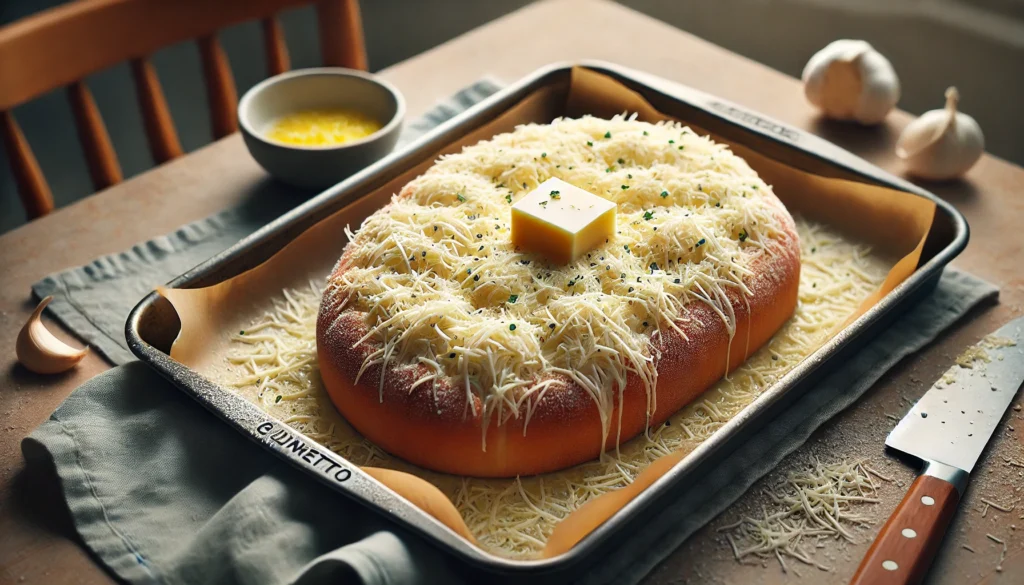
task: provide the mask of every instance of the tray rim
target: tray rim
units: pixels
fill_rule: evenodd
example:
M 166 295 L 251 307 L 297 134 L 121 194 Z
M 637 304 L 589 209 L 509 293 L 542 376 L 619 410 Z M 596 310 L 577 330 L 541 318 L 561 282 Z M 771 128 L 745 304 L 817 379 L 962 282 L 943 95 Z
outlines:
M 755 134 L 825 164 L 834 166 L 870 182 L 928 198 L 952 222 L 952 239 L 881 300 L 805 359 L 644 491 L 564 553 L 547 559 L 519 560 L 496 556 L 466 541 L 417 508 L 420 518 L 403 518 L 376 503 L 377 511 L 401 523 L 467 563 L 488 571 L 513 575 L 540 574 L 570 569 L 596 551 L 630 519 L 662 497 L 739 436 L 763 412 L 786 397 L 795 386 L 818 369 L 828 365 L 834 355 L 907 300 L 910 295 L 938 278 L 943 268 L 966 247 L 970 232 L 965 218 L 952 205 L 923 188 L 894 175 L 806 131 L 794 128 L 750 109 L 675 82 L 604 61 L 557 62 L 541 68 L 510 85 L 425 134 L 405 148 L 391 154 L 300 205 L 228 248 L 170 281 L 167 286 L 182 288 L 204 286 L 226 267 L 252 253 L 259 246 L 273 245 L 274 238 L 285 238 L 282 246 L 299 234 L 287 235 L 299 224 L 308 223 L 297 232 L 306 230 L 351 201 L 342 201 L 345 194 L 358 192 L 403 164 L 411 167 L 452 139 L 469 132 L 477 122 L 486 122 L 490 113 L 500 112 L 543 85 L 550 79 L 566 75 L 574 67 L 587 68 L 633 86 L 639 85 L 667 99 L 695 108 L 721 122 Z M 271 447 L 199 397 L 189 378 L 203 379 L 208 386 L 250 406 L 271 421 L 276 419 L 177 362 L 144 340 L 138 328 L 147 310 L 161 298 L 155 290 L 144 297 L 131 312 L 126 323 L 126 339 L 133 354 L 214 413 L 264 447 Z M 400 498 L 379 482 L 376 487 Z M 289 457 L 271 448 L 279 456 Z

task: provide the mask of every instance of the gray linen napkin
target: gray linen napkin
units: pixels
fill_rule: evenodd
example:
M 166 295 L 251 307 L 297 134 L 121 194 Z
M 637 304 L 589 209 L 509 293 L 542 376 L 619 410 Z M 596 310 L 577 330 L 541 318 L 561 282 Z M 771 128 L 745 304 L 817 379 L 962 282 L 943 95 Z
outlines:
M 134 583 L 242 584 L 253 585 L 344 583 L 384 584 L 473 582 L 474 578 L 417 537 L 329 491 L 244 439 L 137 361 L 98 376 L 75 391 L 54 414 L 21 445 L 28 464 L 54 467 L 77 529 L 84 542 L 115 574 Z M 636 583 L 689 536 L 728 507 L 756 481 L 807 440 L 816 428 L 854 402 L 895 363 L 924 346 L 974 307 L 998 294 L 994 285 L 949 268 L 934 293 L 900 316 L 899 320 L 821 382 L 686 493 L 612 553 L 580 574 L 576 583 L 590 585 Z
M 32 286 L 33 293 L 39 298 L 55 296 L 47 309 L 63 324 L 114 364 L 122 364 L 135 359 L 125 344 L 124 329 L 127 316 L 138 301 L 157 286 L 167 282 L 234 244 L 302 202 L 313 193 L 268 180 L 267 188 L 242 206 L 186 225 L 171 233 L 136 245 L 126 251 L 101 257 L 87 265 L 52 274 Z M 484 78 L 437 104 L 425 114 L 405 126 L 395 149 L 402 148 L 429 131 L 498 91 L 502 84 L 490 78 Z

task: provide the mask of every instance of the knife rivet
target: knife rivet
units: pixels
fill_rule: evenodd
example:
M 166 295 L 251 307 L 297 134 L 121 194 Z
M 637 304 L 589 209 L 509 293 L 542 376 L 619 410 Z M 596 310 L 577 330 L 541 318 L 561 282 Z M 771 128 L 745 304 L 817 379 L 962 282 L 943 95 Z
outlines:
M 901 531 L 903 536 L 909 539 L 915 538 L 917 535 L 916 531 L 910 528 L 906 528 Z
M 931 506 L 935 504 L 935 499 L 929 496 L 922 496 L 921 500 L 922 504 L 923 504 L 927 506 Z
M 897 562 L 890 560 L 886 560 L 882 562 L 882 567 L 886 570 L 891 571 L 895 571 L 899 568 Z

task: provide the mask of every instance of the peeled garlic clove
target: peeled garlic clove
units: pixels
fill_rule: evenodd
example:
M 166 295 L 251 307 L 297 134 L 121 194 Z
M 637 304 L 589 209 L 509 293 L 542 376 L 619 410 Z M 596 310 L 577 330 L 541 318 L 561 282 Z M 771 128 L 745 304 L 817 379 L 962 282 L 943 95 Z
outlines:
M 898 102 L 900 95 L 900 86 L 898 78 L 890 62 L 867 42 L 859 40 L 837 40 L 826 46 L 809 60 L 802 74 L 805 94 L 809 102 L 819 108 L 827 117 L 839 120 L 857 121 L 863 124 L 876 124 L 882 121 Z
M 21 330 L 16 341 L 16 353 L 19 362 L 31 371 L 42 374 L 51 374 L 63 372 L 72 368 L 80 362 L 88 352 L 88 348 L 76 349 L 63 342 L 53 335 L 43 324 L 41 318 L 42 312 L 52 299 L 51 295 L 42 300 Z
M 907 125 L 896 144 L 896 155 L 905 161 L 908 172 L 921 178 L 935 180 L 951 179 L 963 175 L 980 159 L 984 151 L 984 137 L 979 125 L 972 117 L 957 110 L 959 96 L 956 87 L 946 89 L 946 105 L 944 109 L 929 111 Z

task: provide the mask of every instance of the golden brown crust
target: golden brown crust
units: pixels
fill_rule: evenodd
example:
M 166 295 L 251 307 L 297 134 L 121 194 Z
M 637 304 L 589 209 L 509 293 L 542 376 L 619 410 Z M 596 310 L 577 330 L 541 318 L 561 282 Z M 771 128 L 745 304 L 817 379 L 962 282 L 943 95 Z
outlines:
M 464 390 L 444 381 L 411 387 L 428 372 L 424 366 L 390 365 L 384 372 L 379 365 L 367 368 L 354 383 L 365 358 L 377 348 L 371 340 L 355 346 L 368 330 L 363 314 L 330 304 L 326 294 L 317 323 L 318 356 L 322 378 L 333 403 L 356 429 L 379 446 L 403 459 L 430 469 L 467 476 L 498 477 L 536 474 L 560 469 L 596 458 L 601 451 L 602 424 L 597 406 L 583 388 L 568 380 L 527 401 L 518 417 L 488 427 L 485 452 L 482 447 L 482 420 L 479 401 L 469 408 Z M 792 220 L 780 206 L 780 219 L 786 234 L 769 253 L 760 255 L 750 265 L 754 275 L 745 281 L 752 294 L 745 296 L 731 288 L 727 294 L 735 314 L 736 329 L 731 339 L 722 318 L 704 303 L 690 302 L 678 324 L 686 337 L 667 327 L 653 343 L 652 354 L 657 356 L 657 408 L 648 421 L 646 392 L 636 375 L 630 375 L 622 400 L 621 427 L 618 398 L 611 414 L 611 427 L 604 450 L 638 435 L 648 425 L 660 424 L 738 365 L 770 339 L 796 309 L 800 268 L 798 239 Z M 329 281 L 347 268 L 341 261 Z

